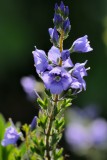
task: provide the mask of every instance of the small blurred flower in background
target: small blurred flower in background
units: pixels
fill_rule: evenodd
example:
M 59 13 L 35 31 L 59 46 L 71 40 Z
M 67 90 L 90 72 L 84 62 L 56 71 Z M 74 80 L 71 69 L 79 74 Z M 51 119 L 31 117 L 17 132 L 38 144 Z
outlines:
M 33 101 L 37 98 L 38 94 L 37 96 L 38 93 L 36 92 L 42 93 L 44 91 L 44 87 L 42 82 L 40 82 L 36 81 L 35 77 L 31 75 L 29 76 L 25 76 L 21 78 L 20 82 L 22 87 L 26 94 L 28 99 L 32 101 Z
M 22 134 L 21 131 L 19 134 L 17 131 L 13 126 L 11 126 L 7 128 L 6 129 L 5 133 L 4 138 L 1 143 L 2 146 L 6 146 L 10 144 L 16 144 L 17 140 L 19 139 Z
M 97 108 L 97 107 L 92 105 L 88 106 L 83 109 L 82 109 L 75 107 L 71 110 L 68 110 L 67 115 L 67 124 L 65 132 L 65 137 L 66 141 L 70 146 L 70 150 L 79 155 L 84 155 L 89 158 L 87 159 L 94 160 L 105 160 L 107 159 L 106 155 L 107 149 L 107 120 L 104 119 L 99 116 L 100 112 Z

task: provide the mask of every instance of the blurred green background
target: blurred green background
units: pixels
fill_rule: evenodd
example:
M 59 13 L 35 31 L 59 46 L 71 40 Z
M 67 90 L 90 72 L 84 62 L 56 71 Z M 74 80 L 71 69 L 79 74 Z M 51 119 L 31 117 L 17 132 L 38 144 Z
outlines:
M 32 118 L 36 113 L 34 105 L 26 99 L 26 96 L 20 84 L 20 78 L 29 75 L 33 75 L 38 78 L 35 71 L 32 53 L 36 44 L 38 49 L 44 49 L 47 53 L 51 46 L 50 40 L 49 39 L 48 28 L 53 27 L 52 21 L 54 12 L 54 4 L 61 2 L 58 0 L 0 0 L 0 112 L 6 117 L 4 118 L 12 117 L 14 121 L 23 121 L 21 123 L 30 122 Z M 101 106 L 102 112 L 102 116 L 107 117 L 107 0 L 65 0 L 64 3 L 69 6 L 70 12 L 71 27 L 71 31 L 68 39 L 64 43 L 64 49 L 69 48 L 72 44 L 72 42 L 78 38 L 87 34 L 91 43 L 91 45 L 94 50 L 93 52 L 84 54 L 76 54 L 72 55 L 73 62 L 84 62 L 87 58 L 88 62 L 87 67 L 90 66 L 92 70 L 88 71 L 89 76 L 86 77 L 87 87 L 87 91 L 82 93 L 78 95 L 78 98 L 74 100 L 74 104 L 80 107 L 90 104 L 95 104 Z

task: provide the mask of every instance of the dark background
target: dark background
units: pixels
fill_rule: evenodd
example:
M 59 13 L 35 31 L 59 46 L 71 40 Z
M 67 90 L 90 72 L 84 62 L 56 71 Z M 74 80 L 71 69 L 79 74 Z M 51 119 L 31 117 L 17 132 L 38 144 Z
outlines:
M 44 49 L 47 53 L 51 46 L 48 33 L 48 28 L 53 27 L 52 21 L 54 12 L 54 6 L 55 2 L 60 3 L 60 1 L 52 0 L 0 0 L 0 112 L 5 116 L 6 120 L 10 117 L 12 117 L 14 121 L 18 121 L 30 123 L 31 120 L 36 113 L 34 103 L 29 102 L 26 98 L 26 95 L 22 89 L 20 82 L 21 77 L 29 75 L 33 75 L 37 78 L 36 72 L 35 71 L 32 53 L 36 44 L 38 49 Z M 87 67 L 90 65 L 91 69 L 88 73 L 88 77 L 86 77 L 87 87 L 87 91 L 82 93 L 78 95 L 78 98 L 74 100 L 74 104 L 80 107 L 85 106 L 89 104 L 95 104 L 101 107 L 103 117 L 107 118 L 107 0 L 67 0 L 63 2 L 68 5 L 70 10 L 71 30 L 69 37 L 64 43 L 64 49 L 69 48 L 72 44 L 72 42 L 78 38 L 87 34 L 91 43 L 92 48 L 94 49 L 92 53 L 76 54 L 72 55 L 73 62 L 84 62 L 87 58 L 88 62 Z

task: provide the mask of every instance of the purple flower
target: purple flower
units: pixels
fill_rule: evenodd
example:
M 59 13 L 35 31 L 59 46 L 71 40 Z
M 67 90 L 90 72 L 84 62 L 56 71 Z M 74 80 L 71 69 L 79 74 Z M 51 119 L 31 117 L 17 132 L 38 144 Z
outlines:
M 21 131 L 19 134 L 17 131 L 13 126 L 11 126 L 7 128 L 5 133 L 4 138 L 1 143 L 3 145 L 1 146 L 6 146 L 10 144 L 16 144 L 17 141 L 20 137 L 21 135 Z
M 65 68 L 69 67 L 73 67 L 73 64 L 70 58 L 69 57 L 69 50 L 63 50 L 61 53 L 60 51 L 57 47 L 53 46 L 52 46 L 48 53 L 48 57 L 49 61 L 51 61 L 53 64 L 58 65 L 59 64 L 59 60 L 62 56 L 63 64 L 62 68 L 63 67 Z
M 42 50 L 34 49 L 36 50 L 32 52 L 34 57 L 34 61 L 36 69 L 36 70 L 38 74 L 45 71 L 48 67 L 48 62 L 45 52 Z
M 72 76 L 72 80 L 71 87 L 73 89 L 78 89 L 80 90 L 76 93 L 78 93 L 82 91 L 82 84 L 77 80 L 79 79 L 77 79 L 73 77 Z
M 88 75 L 87 74 L 85 67 L 84 67 L 87 62 L 86 60 L 84 63 L 76 63 L 74 67 L 72 72 L 73 80 L 71 84 L 71 88 L 75 89 L 79 89 L 79 91 L 77 93 L 81 92 L 83 87 L 84 90 L 86 90 L 86 83 L 84 79 L 83 78 L 83 77 Z
M 107 148 L 107 121 L 102 118 L 98 118 L 94 120 L 91 117 L 87 117 L 86 113 L 84 109 L 76 108 L 72 110 L 70 110 L 68 111 L 67 118 L 69 121 L 69 123 L 66 128 L 65 133 L 66 139 L 69 144 L 72 145 L 72 146 L 75 151 L 76 152 L 80 151 L 80 154 L 82 150 L 88 153 L 89 149 L 91 148 L 95 148 L 99 150 L 100 149 L 102 150 Z
M 36 81 L 34 77 L 32 76 L 24 76 L 26 77 L 22 77 L 20 81 L 24 91 L 30 96 L 32 96 L 30 97 L 34 96 L 34 90 L 36 83 Z
M 76 89 L 73 94 L 76 94 L 81 92 L 83 88 L 85 91 L 86 89 L 86 83 L 84 79 L 79 79 L 79 80 L 75 78 L 72 78 L 73 80 L 71 84 L 71 88 L 74 89 Z
M 64 16 L 67 17 L 68 17 L 69 13 L 69 9 L 67 5 L 65 8 L 65 11 Z
M 68 59 L 64 61 L 63 60 L 62 67 L 66 68 L 70 68 L 74 66 L 70 58 L 69 56 Z
M 63 2 L 61 0 L 61 3 L 59 7 L 62 13 L 64 13 L 65 7 Z
M 86 106 L 83 110 L 84 116 L 91 118 L 89 119 L 93 119 L 97 118 L 100 112 L 100 111 L 99 107 L 93 104 Z
M 72 76 L 74 76 L 76 78 L 80 79 L 84 77 L 85 76 L 87 76 L 87 73 L 85 67 L 84 67 L 87 62 L 87 60 L 83 63 L 76 63 L 73 69 Z
M 42 74 L 42 78 L 47 89 L 49 89 L 52 94 L 59 94 L 63 91 L 68 89 L 69 88 L 72 81 L 70 74 L 63 68 L 61 67 L 56 67 L 54 68 L 50 71 L 45 72 Z
M 33 52 L 35 65 L 36 66 L 36 70 L 38 74 L 41 73 L 45 72 L 46 70 L 50 70 L 54 67 L 52 66 L 56 66 L 59 65 L 59 61 L 62 57 L 63 63 L 63 67 L 67 68 L 68 67 L 72 67 L 73 65 L 73 64 L 69 56 L 70 54 L 69 50 L 63 50 L 61 53 L 58 47 L 52 46 L 48 53 L 48 59 L 46 56 L 45 52 L 42 50 L 37 50 L 37 49 Z M 50 28 L 50 32 L 52 32 L 51 30 Z M 48 63 L 51 62 L 51 64 Z
M 35 77 L 31 75 L 30 76 L 26 76 L 22 77 L 20 81 L 21 85 L 27 96 L 28 100 L 33 101 L 38 97 L 38 93 L 36 92 L 42 92 L 40 93 L 44 92 L 44 88 L 43 83 L 36 81 Z
M 58 64 L 60 57 L 61 59 L 61 54 L 59 49 L 57 47 L 53 46 L 52 46 L 48 53 L 48 57 L 49 61 L 51 61 L 53 64 L 57 65 Z
M 59 33 L 60 31 L 60 29 L 64 31 L 64 35 L 65 37 L 63 38 L 67 38 L 69 32 L 71 28 L 70 22 L 68 17 L 69 13 L 69 9 L 67 5 L 66 7 L 62 1 L 61 2 L 59 7 L 56 2 L 55 7 L 55 12 L 53 20 L 54 24 L 58 30 Z
M 56 2 L 55 7 L 54 9 L 56 14 L 58 11 L 58 4 Z
M 32 121 L 30 127 L 31 131 L 32 131 L 36 128 L 37 124 L 37 116 L 35 116 Z
M 69 14 L 69 9 L 67 5 L 66 7 L 62 1 L 61 2 L 61 3 L 59 7 L 59 8 L 61 12 L 62 16 L 64 16 L 64 18 L 67 18 Z
M 63 25 L 63 29 L 65 33 L 68 33 L 70 31 L 71 27 L 69 19 L 68 18 L 64 21 Z
M 58 32 L 57 31 L 55 26 L 54 29 L 50 28 L 49 29 L 49 33 L 52 41 L 56 46 L 59 40 Z
M 57 28 L 61 26 L 62 24 L 62 17 L 58 14 L 54 14 L 54 19 L 53 20 L 56 27 Z
M 95 145 L 99 145 L 102 144 L 107 143 L 107 121 L 103 120 L 105 119 L 98 118 L 100 119 L 96 119 L 95 122 L 94 120 L 90 127 L 90 131 L 92 136 L 92 140 Z
M 62 58 L 63 61 L 67 60 L 70 55 L 70 51 L 68 50 L 63 50 L 61 54 Z
M 74 52 L 89 52 L 93 50 L 90 46 L 88 39 L 88 36 L 86 35 L 83 37 L 79 38 L 76 40 L 74 42 L 72 46 L 73 53 Z
M 89 145 L 88 142 L 89 138 L 88 140 L 89 137 L 88 136 L 87 128 L 85 128 L 83 124 L 79 122 L 77 123 L 78 122 L 74 122 L 69 125 L 68 126 L 66 129 L 65 135 L 66 137 L 67 142 L 75 148 L 78 149 L 85 149 L 90 146 L 87 145 Z

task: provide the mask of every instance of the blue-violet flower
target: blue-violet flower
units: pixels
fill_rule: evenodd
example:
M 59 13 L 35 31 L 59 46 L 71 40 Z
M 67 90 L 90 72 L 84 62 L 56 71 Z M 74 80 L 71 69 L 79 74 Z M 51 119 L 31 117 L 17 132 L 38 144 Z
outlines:
M 16 144 L 17 141 L 20 137 L 21 135 L 21 131 L 19 134 L 17 131 L 13 126 L 11 126 L 7 128 L 5 133 L 4 138 L 1 143 L 3 145 L 1 146 L 6 146 L 10 144 Z
M 36 127 L 37 125 L 37 116 L 35 116 L 32 121 L 30 125 L 30 128 L 32 132 Z
M 89 52 L 93 50 L 90 46 L 88 39 L 88 36 L 86 35 L 83 37 L 79 38 L 76 40 L 74 42 L 72 46 L 73 53 L 74 52 Z
M 59 7 L 62 13 L 64 14 L 65 7 L 63 2 L 61 0 L 61 3 Z
M 67 60 L 70 56 L 70 51 L 68 50 L 63 50 L 61 54 L 62 58 L 63 61 Z
M 79 79 L 85 77 L 83 76 L 87 76 L 87 70 L 84 66 L 86 65 L 87 61 L 87 60 L 83 63 L 76 63 L 73 69 L 72 76 L 73 76 Z
M 73 67 L 73 64 L 69 56 L 70 54 L 69 50 L 63 50 L 60 54 L 60 52 L 59 48 L 58 48 L 54 46 L 52 46 L 48 53 L 48 57 L 49 61 L 51 61 L 53 64 L 58 65 L 60 57 L 61 59 L 62 57 L 63 62 L 63 66 L 61 67 L 68 68 L 66 67 L 70 68 L 68 67 Z
M 34 49 L 36 50 L 32 52 L 34 57 L 34 61 L 36 69 L 36 70 L 38 74 L 45 71 L 48 67 L 48 62 L 45 52 L 42 50 Z
M 70 22 L 68 17 L 64 22 L 63 25 L 63 29 L 65 33 L 65 34 L 69 32 L 71 28 Z
M 74 67 L 72 73 L 73 78 L 74 76 L 73 81 L 71 85 L 71 88 L 80 89 L 79 92 L 82 91 L 82 87 L 85 91 L 86 89 L 86 83 L 84 79 L 83 78 L 83 77 L 88 75 L 87 74 L 85 67 L 84 67 L 87 62 L 86 60 L 84 63 L 76 63 Z
M 54 68 L 50 71 L 45 72 L 41 75 L 43 76 L 41 77 L 44 82 L 45 85 L 47 89 L 49 89 L 52 94 L 59 94 L 63 91 L 68 89 L 72 81 L 71 75 L 63 68 L 61 67 L 56 67 Z
M 65 9 L 64 16 L 67 17 L 69 16 L 69 10 L 68 6 L 65 6 Z
M 54 24 L 56 27 L 57 28 L 61 26 L 62 24 L 62 17 L 58 14 L 54 14 L 54 19 L 53 20 Z
M 56 27 L 53 28 L 55 29 L 49 28 L 49 32 L 52 42 L 56 45 L 57 45 L 59 38 L 58 33 L 56 29 Z

